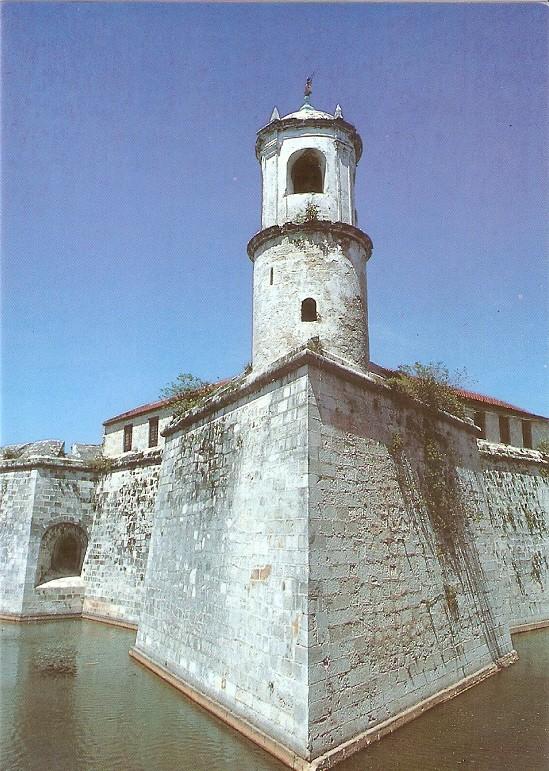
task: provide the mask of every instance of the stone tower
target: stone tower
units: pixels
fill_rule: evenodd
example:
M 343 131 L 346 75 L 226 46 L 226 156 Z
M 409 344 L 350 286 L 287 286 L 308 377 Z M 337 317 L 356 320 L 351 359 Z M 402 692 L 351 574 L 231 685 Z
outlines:
M 333 115 L 313 108 L 307 95 L 304 103 L 298 111 L 281 118 L 275 107 L 269 123 L 258 132 L 256 150 L 262 173 L 262 229 L 248 243 L 248 253 L 253 263 L 253 371 L 260 372 L 291 351 L 312 341 L 317 350 L 337 357 L 354 368 L 366 371 L 369 358 L 367 316 L 366 263 L 373 249 L 369 237 L 357 227 L 355 203 L 355 173 L 362 151 L 362 143 L 356 128 L 344 120 L 339 104 Z

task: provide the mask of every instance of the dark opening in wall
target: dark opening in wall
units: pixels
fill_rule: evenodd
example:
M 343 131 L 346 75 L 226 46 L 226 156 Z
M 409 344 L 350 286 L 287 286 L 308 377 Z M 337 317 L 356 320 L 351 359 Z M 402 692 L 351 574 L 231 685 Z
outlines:
M 532 429 L 531 422 L 523 419 L 522 423 L 522 427 L 523 447 L 528 448 L 533 448 L 532 439 Z
M 131 424 L 124 427 L 123 446 L 123 452 L 127 452 L 131 451 L 132 447 L 133 426 Z
M 288 193 L 322 193 L 324 190 L 324 181 L 325 159 L 323 155 L 318 151 L 311 149 L 303 151 L 298 151 L 295 155 L 290 157 L 289 164 Z
M 301 320 L 304 322 L 312 322 L 318 320 L 317 308 L 316 301 L 312 298 L 307 298 L 302 301 L 301 310 Z
M 499 416 L 499 422 L 500 442 L 507 444 L 510 444 L 510 429 L 509 418 L 505 416 Z
M 270 271 L 270 285 L 273 285 L 274 277 L 274 270 L 271 266 Z
M 486 417 L 485 412 L 481 411 L 476 411 L 474 414 L 474 422 L 477 427 L 481 430 L 481 438 L 486 439 Z
M 72 575 L 79 571 L 80 553 L 80 545 L 75 537 L 72 534 L 68 533 L 59 538 L 55 543 L 51 563 L 52 570 L 56 572 L 60 572 Z
M 72 523 L 60 523 L 47 529 L 41 539 L 37 568 L 35 586 L 47 581 L 66 576 L 76 576 L 80 575 L 88 541 L 86 533 L 79 525 Z
M 159 416 L 154 417 L 149 419 L 148 423 L 149 427 L 149 433 L 148 444 L 149 448 L 154 447 L 158 445 L 159 427 Z

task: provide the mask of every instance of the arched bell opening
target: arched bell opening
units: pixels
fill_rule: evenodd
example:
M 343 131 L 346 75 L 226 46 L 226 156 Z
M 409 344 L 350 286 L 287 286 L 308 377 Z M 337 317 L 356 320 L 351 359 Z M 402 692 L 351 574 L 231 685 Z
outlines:
M 291 155 L 288 161 L 287 188 L 287 194 L 312 193 L 324 193 L 326 161 L 324 154 L 315 149 L 305 149 L 297 151 Z
M 52 526 L 46 530 L 42 537 L 39 553 L 36 575 L 35 586 L 57 578 L 80 575 L 88 543 L 88 538 L 83 528 L 73 523 L 61 523 Z

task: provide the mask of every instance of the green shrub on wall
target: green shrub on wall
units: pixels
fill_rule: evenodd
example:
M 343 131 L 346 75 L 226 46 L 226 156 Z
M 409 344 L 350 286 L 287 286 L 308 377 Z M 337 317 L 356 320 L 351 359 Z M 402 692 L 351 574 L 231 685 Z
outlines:
M 418 400 L 431 407 L 442 410 L 461 418 L 465 417 L 464 405 L 454 389 L 460 387 L 467 377 L 465 370 L 457 371 L 452 375 L 444 364 L 431 362 L 427 364 L 416 362 L 412 365 L 403 365 L 399 366 L 395 375 L 387 380 L 389 386 L 400 393 L 404 393 Z

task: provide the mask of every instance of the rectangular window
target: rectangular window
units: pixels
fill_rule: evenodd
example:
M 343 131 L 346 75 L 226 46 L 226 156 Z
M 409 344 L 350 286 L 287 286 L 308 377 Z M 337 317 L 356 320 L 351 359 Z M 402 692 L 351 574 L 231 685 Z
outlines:
M 486 438 L 486 417 L 485 412 L 481 411 L 476 411 L 474 414 L 474 422 L 477 427 L 481 430 L 481 438 L 484 439 Z
M 159 427 L 159 417 L 154 417 L 149 419 L 148 423 L 149 425 L 149 437 L 148 444 L 149 448 L 154 447 L 158 445 Z
M 523 447 L 528 448 L 532 448 L 532 429 L 531 422 L 523 419 L 522 423 L 522 427 Z
M 132 424 L 124 426 L 123 448 L 123 452 L 127 452 L 131 451 L 132 447 L 132 440 L 133 428 Z
M 510 431 L 509 418 L 504 416 L 499 416 L 500 443 L 510 444 Z

